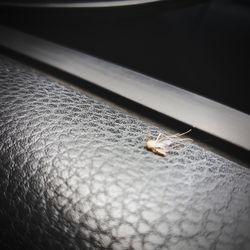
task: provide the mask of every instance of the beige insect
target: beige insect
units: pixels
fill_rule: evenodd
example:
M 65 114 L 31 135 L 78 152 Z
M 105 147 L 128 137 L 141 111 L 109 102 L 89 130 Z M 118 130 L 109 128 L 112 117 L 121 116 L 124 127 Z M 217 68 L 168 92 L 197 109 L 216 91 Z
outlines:
M 146 142 L 145 148 L 150 151 L 158 155 L 162 156 L 166 156 L 170 149 L 175 147 L 180 146 L 188 142 L 192 142 L 193 140 L 189 138 L 182 138 L 180 137 L 190 132 L 192 130 L 191 129 L 181 134 L 179 133 L 171 135 L 160 133 L 159 134 L 156 139 L 152 139 L 152 135 L 151 137 L 150 135 Z

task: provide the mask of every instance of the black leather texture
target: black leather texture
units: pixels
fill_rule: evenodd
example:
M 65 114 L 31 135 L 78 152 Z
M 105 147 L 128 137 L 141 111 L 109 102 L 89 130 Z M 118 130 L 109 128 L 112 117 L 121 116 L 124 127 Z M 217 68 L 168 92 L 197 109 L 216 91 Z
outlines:
M 186 250 L 203 249 L 250 250 L 250 173 L 248 169 L 200 147 L 195 142 L 176 151 L 172 151 L 164 158 L 156 155 L 144 149 L 144 141 L 149 129 L 156 133 L 159 129 L 140 119 L 84 94 L 68 88 L 47 76 L 4 56 L 0 57 L 0 249 L 7 249 L 128 249 L 149 250 L 153 249 Z

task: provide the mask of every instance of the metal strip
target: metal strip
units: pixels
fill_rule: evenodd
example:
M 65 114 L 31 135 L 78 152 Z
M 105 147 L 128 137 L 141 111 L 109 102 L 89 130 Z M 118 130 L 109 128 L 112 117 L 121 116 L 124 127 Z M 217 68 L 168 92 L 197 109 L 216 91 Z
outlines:
M 90 8 L 111 7 L 115 7 L 128 6 L 146 4 L 158 2 L 162 2 L 164 0 L 125 0 L 121 1 L 105 1 L 95 2 L 75 3 L 74 2 L 68 3 L 34 3 L 10 2 L 0 2 L 0 6 L 20 7 L 37 8 Z
M 250 117 L 249 115 L 224 105 L 201 96 L 147 76 L 117 65 L 108 62 L 75 50 L 58 45 L 12 29 L 0 26 L 0 45 L 15 51 L 80 78 L 134 101 L 168 116 L 197 128 L 250 151 Z

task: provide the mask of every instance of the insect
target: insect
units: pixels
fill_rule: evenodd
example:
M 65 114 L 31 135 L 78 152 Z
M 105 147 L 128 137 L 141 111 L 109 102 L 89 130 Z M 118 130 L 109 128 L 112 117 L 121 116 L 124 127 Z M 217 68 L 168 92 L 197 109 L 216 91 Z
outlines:
M 180 138 L 184 135 L 190 132 L 191 130 L 191 129 L 183 133 L 179 133 L 171 135 L 170 135 L 163 133 L 159 133 L 159 134 L 156 139 L 152 139 L 152 136 L 149 136 L 146 142 L 145 148 L 150 151 L 158 155 L 162 156 L 166 156 L 170 149 L 180 146 L 188 142 L 192 142 L 193 140 L 189 138 Z

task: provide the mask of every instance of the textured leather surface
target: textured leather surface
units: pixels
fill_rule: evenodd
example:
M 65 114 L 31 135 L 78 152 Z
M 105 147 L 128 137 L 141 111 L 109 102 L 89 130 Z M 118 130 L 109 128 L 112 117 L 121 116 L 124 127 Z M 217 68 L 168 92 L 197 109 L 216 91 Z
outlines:
M 69 89 L 48 78 L 44 75 L 5 57 L 0 56 L 0 240 L 0 249 L 158 249 L 185 250 L 202 249 L 250 249 L 250 171 L 213 153 L 206 151 L 194 143 L 163 158 L 146 151 L 143 147 L 147 129 L 152 126 L 144 122 L 92 98 Z

